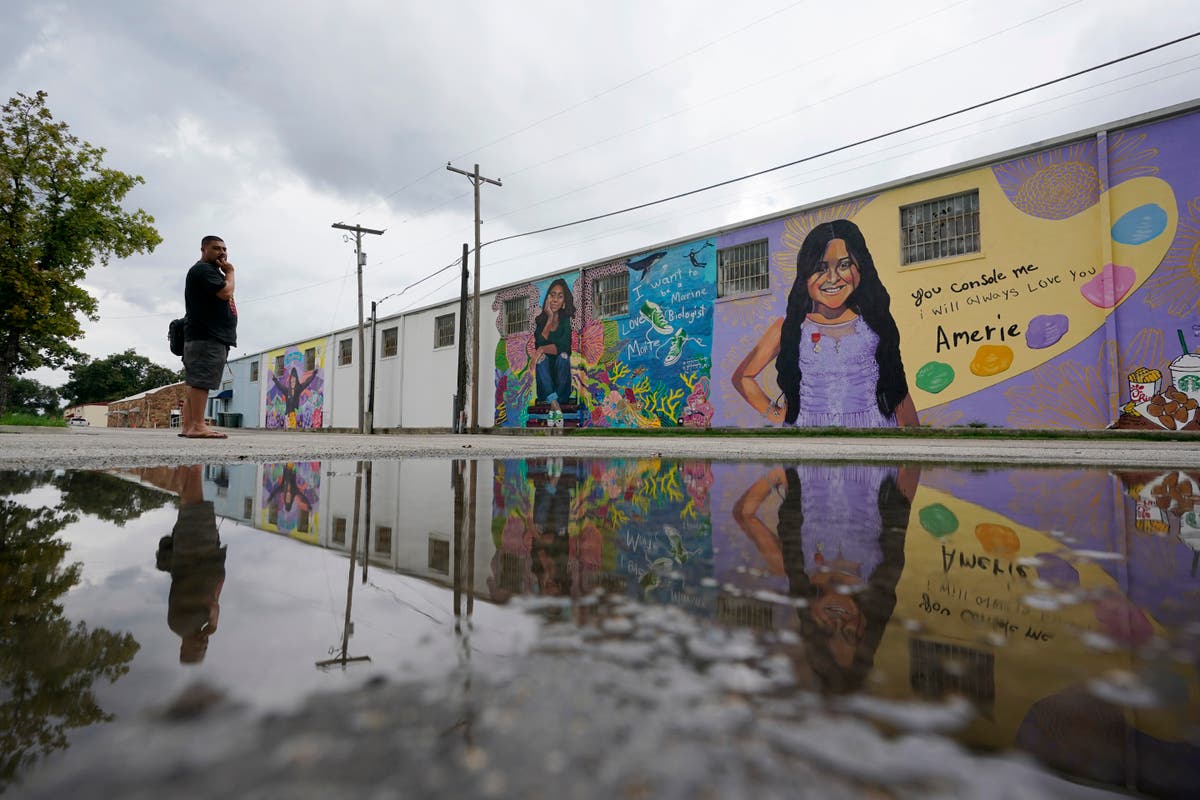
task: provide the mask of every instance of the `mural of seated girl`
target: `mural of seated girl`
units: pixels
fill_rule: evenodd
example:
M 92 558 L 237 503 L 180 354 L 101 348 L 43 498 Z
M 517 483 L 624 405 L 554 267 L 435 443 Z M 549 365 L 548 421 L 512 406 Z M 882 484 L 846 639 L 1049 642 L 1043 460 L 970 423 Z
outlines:
M 561 422 L 562 416 L 561 404 L 570 400 L 572 386 L 571 367 L 571 349 L 572 319 L 575 313 L 575 306 L 572 293 L 565 280 L 560 278 L 553 281 L 548 288 L 542 304 L 542 310 L 535 320 L 535 347 L 536 403 L 549 403 L 553 417 Z
M 736 391 L 771 424 L 873 428 L 919 425 L 900 354 L 898 329 L 890 311 L 890 298 L 879 277 L 862 233 L 852 221 L 844 219 L 818 224 L 806 237 L 797 256 L 797 276 L 789 294 L 785 318 L 772 324 L 731 375 Z M 773 401 L 756 377 L 774 359 L 781 393 Z

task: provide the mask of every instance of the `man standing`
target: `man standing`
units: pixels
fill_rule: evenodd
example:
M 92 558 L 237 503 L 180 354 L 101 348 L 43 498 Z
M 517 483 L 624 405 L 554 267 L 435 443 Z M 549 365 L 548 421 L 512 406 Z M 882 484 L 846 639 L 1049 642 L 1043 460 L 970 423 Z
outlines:
M 236 345 L 237 310 L 233 298 L 235 286 L 234 265 L 226 260 L 227 247 L 220 237 L 210 235 L 203 238 L 201 244 L 201 258 L 188 272 L 185 285 L 186 328 L 183 359 L 186 389 L 183 417 L 183 431 L 180 435 L 187 438 L 227 438 L 226 434 L 209 429 L 205 420 L 205 410 L 209 391 L 219 388 L 230 348 Z

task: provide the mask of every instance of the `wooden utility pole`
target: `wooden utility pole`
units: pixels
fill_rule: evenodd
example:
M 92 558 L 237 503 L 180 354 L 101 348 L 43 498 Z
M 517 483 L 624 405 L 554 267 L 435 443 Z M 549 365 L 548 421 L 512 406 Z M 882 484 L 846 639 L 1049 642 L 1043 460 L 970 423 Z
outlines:
M 481 237 L 480 197 L 480 187 L 482 183 L 489 183 L 501 187 L 503 182 L 480 176 L 478 163 L 474 165 L 474 171 L 470 173 L 458 169 L 447 163 L 446 170 L 466 176 L 471 180 L 474 192 L 475 265 L 473 307 L 471 381 L 472 386 L 471 415 L 471 433 L 479 433 L 478 415 L 479 403 L 480 307 L 480 257 Z
M 461 268 L 461 281 L 458 328 L 457 340 L 458 348 L 458 359 L 453 429 L 454 433 L 465 433 L 463 421 L 466 404 L 466 375 L 467 371 L 466 328 L 469 268 L 468 264 L 469 252 L 469 247 L 468 243 L 463 243 L 463 250 Z
M 358 295 L 358 343 L 359 347 L 358 390 L 359 427 L 361 433 L 366 433 L 368 429 L 368 422 L 365 401 L 365 377 L 366 367 L 364 341 L 363 299 L 362 272 L 365 262 L 365 254 L 362 250 L 362 234 L 382 235 L 385 231 L 366 228 L 356 225 L 352 226 L 341 223 L 332 223 L 332 228 L 354 232 L 357 271 Z

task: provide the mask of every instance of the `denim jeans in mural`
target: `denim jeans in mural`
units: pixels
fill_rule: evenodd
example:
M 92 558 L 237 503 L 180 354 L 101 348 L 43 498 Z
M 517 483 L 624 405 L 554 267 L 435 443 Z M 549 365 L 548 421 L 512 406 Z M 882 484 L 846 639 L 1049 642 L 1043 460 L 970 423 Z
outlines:
M 570 396 L 571 388 L 571 371 L 569 354 L 546 355 L 547 356 L 536 364 L 535 370 L 537 386 L 537 402 L 566 402 Z

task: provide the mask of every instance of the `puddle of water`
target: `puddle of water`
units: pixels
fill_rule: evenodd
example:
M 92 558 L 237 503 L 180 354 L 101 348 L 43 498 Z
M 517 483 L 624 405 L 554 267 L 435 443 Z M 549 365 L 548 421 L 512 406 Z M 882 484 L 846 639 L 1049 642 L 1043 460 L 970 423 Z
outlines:
M 73 749 L 105 736 L 109 721 L 162 712 L 199 682 L 258 710 L 292 709 L 314 691 L 359 686 L 370 675 L 420 684 L 466 669 L 499 681 L 518 673 L 532 652 L 569 660 L 586 653 L 651 675 L 666 656 L 688 666 L 698 695 L 807 698 L 834 715 L 869 721 L 886 733 L 942 735 L 982 753 L 1022 751 L 1075 780 L 1156 794 L 1186 794 L 1200 777 L 1200 518 L 1200 471 L 974 470 L 909 465 L 833 466 L 662 460 L 517 459 L 490 461 L 346 461 L 221 465 L 102 472 L 54 471 L 0 474 L 0 607 L 5 623 L 0 683 L 5 783 L 70 761 Z

